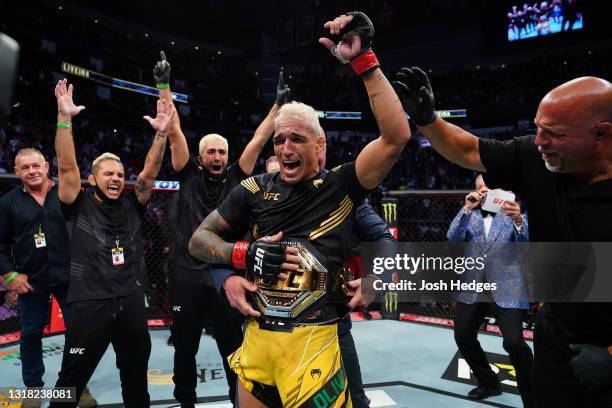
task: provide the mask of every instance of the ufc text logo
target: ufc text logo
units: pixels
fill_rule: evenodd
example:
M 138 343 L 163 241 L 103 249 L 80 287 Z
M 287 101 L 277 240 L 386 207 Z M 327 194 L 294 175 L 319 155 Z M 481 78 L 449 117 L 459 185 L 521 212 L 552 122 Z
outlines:
M 280 194 L 280 193 L 263 192 L 263 199 L 266 200 L 271 200 L 275 201 L 279 200 Z
M 69 353 L 70 354 L 76 354 L 83 355 L 85 350 L 85 348 L 70 348 Z
M 262 248 L 257 248 L 255 255 L 255 259 L 254 272 L 259 275 L 262 275 L 262 271 L 263 259 L 265 252 Z
M 180 312 L 182 307 L 183 306 L 173 306 L 172 310 L 178 312 Z

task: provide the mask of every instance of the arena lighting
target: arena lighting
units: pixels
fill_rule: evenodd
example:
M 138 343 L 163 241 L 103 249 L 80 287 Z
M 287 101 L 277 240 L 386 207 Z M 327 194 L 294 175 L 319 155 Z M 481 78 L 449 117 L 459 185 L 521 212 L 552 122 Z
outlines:
M 362 112 L 353 112 L 331 111 L 317 111 L 317 114 L 320 119 L 333 119 L 354 120 L 358 120 L 362 119 Z
M 327 119 L 331 120 L 335 119 L 346 120 L 358 120 L 362 119 L 362 112 L 331 111 L 317 111 L 318 117 L 321 119 Z M 440 110 L 436 111 L 437 115 L 442 118 L 447 119 L 467 117 L 467 109 L 452 109 L 448 110 Z
M 61 68 L 64 73 L 70 74 L 91 80 L 109 86 L 143 94 L 158 97 L 160 92 L 154 87 L 149 86 L 108 76 L 94 71 L 62 61 Z M 177 102 L 187 103 L 189 99 L 189 95 L 172 92 L 172 99 Z
M 439 110 L 435 111 L 438 116 L 445 119 L 450 118 L 454 118 L 467 117 L 467 109 L 451 109 L 449 110 Z

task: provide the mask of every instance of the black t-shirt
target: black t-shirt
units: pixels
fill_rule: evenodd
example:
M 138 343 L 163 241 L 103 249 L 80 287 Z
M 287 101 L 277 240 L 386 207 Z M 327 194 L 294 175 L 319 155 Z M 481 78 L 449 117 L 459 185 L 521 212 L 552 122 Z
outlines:
M 350 255 L 350 245 L 353 232 L 354 218 L 357 205 L 361 203 L 368 192 L 361 187 L 355 173 L 355 163 L 351 162 L 337 167 L 329 172 L 324 170 L 315 177 L 293 185 L 285 183 L 278 172 L 259 175 L 243 180 L 230 194 L 218 209 L 219 213 L 231 226 L 245 231 L 249 229 L 254 239 L 267 235 L 272 235 L 282 231 L 284 240 L 299 240 L 308 241 L 329 263 L 342 264 Z
M 61 204 L 71 242 L 71 254 L 70 283 L 67 302 L 100 299 L 107 299 L 129 295 L 149 289 L 142 246 L 141 228 L 145 207 L 138 202 L 134 191 L 124 192 L 116 203 L 98 203 L 91 193 L 80 192 L 72 205 Z M 113 265 L 114 258 L 112 251 L 116 246 L 117 235 L 119 242 L 119 247 L 123 249 L 124 264 Z
M 530 240 L 534 242 L 612 242 L 612 178 L 587 185 L 579 183 L 572 175 L 555 173 L 546 169 L 545 164 L 535 144 L 535 136 L 524 136 L 503 142 L 481 138 L 479 142 L 480 158 L 487 171 L 483 176 L 488 187 L 498 187 L 515 192 L 526 201 L 529 208 L 529 230 Z M 612 340 L 612 303 L 550 303 L 553 312 L 571 332 L 572 341 L 599 342 L 608 346 Z
M 216 209 L 219 204 L 240 181 L 247 177 L 240 167 L 239 163 L 235 162 L 228 167 L 224 179 L 212 178 L 206 170 L 201 170 L 191 158 L 178 174 L 180 184 L 178 208 L 178 221 L 175 245 L 175 262 L 178 267 L 196 270 L 202 270 L 207 267 L 207 264 L 192 257 L 188 251 L 188 244 L 194 232 L 207 215 Z

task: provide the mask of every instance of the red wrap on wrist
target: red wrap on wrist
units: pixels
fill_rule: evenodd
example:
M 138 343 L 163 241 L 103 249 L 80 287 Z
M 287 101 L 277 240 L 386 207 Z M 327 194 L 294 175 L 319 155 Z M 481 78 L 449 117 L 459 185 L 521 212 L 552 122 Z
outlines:
M 353 69 L 358 75 L 362 75 L 380 66 L 380 64 L 377 58 L 371 48 L 365 52 L 351 60 L 350 64 Z
M 232 252 L 232 264 L 236 269 L 241 270 L 246 270 L 246 262 L 247 254 L 249 243 L 244 241 L 237 241 L 234 245 Z

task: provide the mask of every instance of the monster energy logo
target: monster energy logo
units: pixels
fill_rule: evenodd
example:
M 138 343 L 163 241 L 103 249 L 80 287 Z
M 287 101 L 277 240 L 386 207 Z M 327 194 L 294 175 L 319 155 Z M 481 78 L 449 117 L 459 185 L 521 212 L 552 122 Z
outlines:
M 395 202 L 387 202 L 389 203 L 384 203 L 382 204 L 384 212 L 384 217 L 387 222 L 390 223 L 397 220 L 397 203 Z
M 396 311 L 398 306 L 398 296 L 397 292 L 389 292 L 385 293 L 385 310 L 392 313 Z

